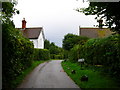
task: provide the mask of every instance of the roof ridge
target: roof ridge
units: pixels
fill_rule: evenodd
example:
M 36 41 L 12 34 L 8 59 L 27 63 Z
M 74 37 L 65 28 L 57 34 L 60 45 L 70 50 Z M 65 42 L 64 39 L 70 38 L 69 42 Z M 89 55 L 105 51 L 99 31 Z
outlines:
M 108 28 L 101 28 L 97 27 L 99 28 L 95 27 L 81 27 L 79 28 L 91 29 L 110 29 Z
M 42 27 L 28 27 L 25 29 L 31 29 L 36 28 L 34 29 L 39 28 L 44 28 Z M 23 29 L 21 28 L 16 28 L 19 29 Z
M 26 27 L 29 28 L 44 28 L 42 27 Z

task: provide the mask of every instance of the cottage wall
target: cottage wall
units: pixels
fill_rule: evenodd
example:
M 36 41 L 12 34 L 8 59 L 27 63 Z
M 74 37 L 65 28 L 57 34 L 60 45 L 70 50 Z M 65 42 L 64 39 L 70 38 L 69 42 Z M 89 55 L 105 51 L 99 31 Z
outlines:
M 32 41 L 34 45 L 34 48 L 38 48 L 38 40 L 36 39 L 30 39 L 30 41 Z
M 44 49 L 44 42 L 43 33 L 41 32 L 38 38 L 39 39 L 30 39 L 30 41 L 32 41 L 34 45 L 34 48 Z
M 41 32 L 38 38 L 38 48 L 43 49 L 44 49 L 44 43 L 43 32 Z

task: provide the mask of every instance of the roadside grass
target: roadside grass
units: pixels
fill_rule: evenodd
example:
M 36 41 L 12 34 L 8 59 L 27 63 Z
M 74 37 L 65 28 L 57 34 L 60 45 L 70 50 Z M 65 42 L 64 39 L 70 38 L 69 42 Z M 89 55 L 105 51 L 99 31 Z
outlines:
M 31 66 L 32 67 L 28 68 L 22 72 L 23 73 L 19 76 L 13 81 L 12 80 L 13 85 L 12 83 L 13 87 L 12 85 L 13 88 L 17 88 L 17 87 L 21 82 L 22 84 L 23 79 L 24 81 L 25 76 L 29 74 L 32 70 L 40 64 L 45 62 L 47 61 L 34 61 Z
M 115 79 L 106 74 L 104 74 L 99 70 L 102 70 L 98 68 L 98 69 L 94 67 L 93 69 L 93 67 L 89 67 L 88 65 L 88 67 L 82 66 L 82 69 L 81 66 L 77 63 L 72 63 L 68 61 L 64 62 L 62 62 L 62 66 L 64 70 L 71 78 L 79 87 L 84 89 L 88 88 L 92 88 L 90 89 L 95 88 L 120 88 L 120 84 L 115 81 Z M 88 77 L 88 81 L 81 81 L 81 76 L 84 76 L 82 75 L 87 75 Z M 74 70 L 77 72 L 74 74 L 72 74 L 71 71 Z

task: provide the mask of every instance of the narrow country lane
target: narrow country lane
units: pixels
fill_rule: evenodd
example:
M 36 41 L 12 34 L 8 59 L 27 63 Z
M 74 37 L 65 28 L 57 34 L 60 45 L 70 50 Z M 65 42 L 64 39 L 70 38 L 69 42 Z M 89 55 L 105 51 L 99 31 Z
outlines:
M 25 79 L 21 85 L 20 84 L 18 88 L 79 88 L 67 75 L 63 70 L 61 65 L 61 61 L 63 60 L 52 60 L 52 61 L 41 64 L 32 71 Z

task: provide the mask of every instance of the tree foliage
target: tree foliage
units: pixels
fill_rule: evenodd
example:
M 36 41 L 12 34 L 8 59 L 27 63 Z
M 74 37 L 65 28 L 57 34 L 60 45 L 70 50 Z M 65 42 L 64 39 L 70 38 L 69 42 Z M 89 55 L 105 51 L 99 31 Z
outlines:
M 50 41 L 46 39 L 44 42 L 44 47 L 45 49 L 49 49 L 50 47 Z
M 13 24 L 14 26 L 13 21 L 11 21 L 12 16 L 17 13 L 18 14 L 19 14 L 19 10 L 18 10 L 15 8 L 13 7 L 17 4 L 16 3 L 11 1 L 12 2 L 2 2 L 2 11 L 0 17 L 2 18 L 0 18 L 2 21 L 2 23 Z
M 3 75 L 2 80 L 2 87 L 3 89 L 7 88 L 5 89 L 16 87 L 17 84 L 14 81 L 17 77 L 23 73 L 23 69 L 24 70 L 31 66 L 31 65 L 33 61 L 33 55 L 34 47 L 32 42 L 28 39 L 24 37 L 23 36 L 19 30 L 15 29 L 15 27 L 13 21 L 11 19 L 13 15 L 14 14 L 15 14 L 17 9 L 14 8 L 15 3 L 11 2 L 2 2 L 2 12 L 0 14 L 1 14 L 2 28 L 2 38 L 3 36 L 2 41 L 3 41 L 2 44 L 3 47 L 2 52 L 3 52 L 2 59 L 3 57 L 2 64 L 2 72 L 3 70 L 2 75 Z
M 89 6 L 90 7 L 86 8 L 77 9 L 77 11 L 82 12 L 86 15 L 97 15 L 96 20 L 98 16 L 100 18 L 102 19 L 103 17 L 106 21 L 106 27 L 107 25 L 110 29 L 111 27 L 111 30 L 115 31 L 120 34 L 120 15 L 119 10 L 120 6 L 120 2 L 90 2 Z
M 81 45 L 79 44 L 74 46 L 69 52 L 68 59 L 73 62 L 78 62 L 78 59 L 84 58 L 85 59 L 85 63 L 89 65 L 102 65 L 103 67 L 103 71 L 104 71 L 109 74 L 117 78 L 120 78 L 119 72 L 120 68 L 120 46 L 119 48 L 120 44 L 119 41 L 120 35 L 116 34 L 117 35 L 112 35 L 108 37 L 104 38 L 100 38 L 90 39 L 85 43 L 83 44 L 85 45 Z
M 51 59 L 62 59 L 63 57 L 63 49 L 62 48 L 57 46 L 57 44 L 56 46 L 54 42 L 49 43 L 51 42 L 49 40 L 45 40 L 45 44 L 44 45 L 46 50 L 47 48 L 50 52 L 50 55 Z
M 88 40 L 88 37 L 85 37 L 72 34 L 68 33 L 68 34 L 64 36 L 63 43 L 63 47 L 65 50 L 69 50 L 74 47 L 74 45 L 78 44 L 82 44 Z
M 50 53 L 48 49 L 39 49 L 35 48 L 34 51 L 34 60 L 38 61 L 41 60 L 49 60 L 50 58 Z
M 22 74 L 23 70 L 24 70 L 31 66 L 33 59 L 33 55 L 34 47 L 32 42 L 28 39 L 23 37 L 20 31 L 14 28 L 8 24 L 3 24 L 2 27 L 3 31 L 2 29 L 2 37 L 3 35 L 2 42 L 3 40 L 2 45 L 2 49 L 3 47 L 2 51 L 3 55 L 2 53 L 2 69 L 3 73 L 2 71 L 3 77 L 2 77 L 3 79 L 2 84 L 3 86 L 1 87 L 6 88 L 13 88 L 15 84 L 13 81 L 14 80 L 20 75 Z

